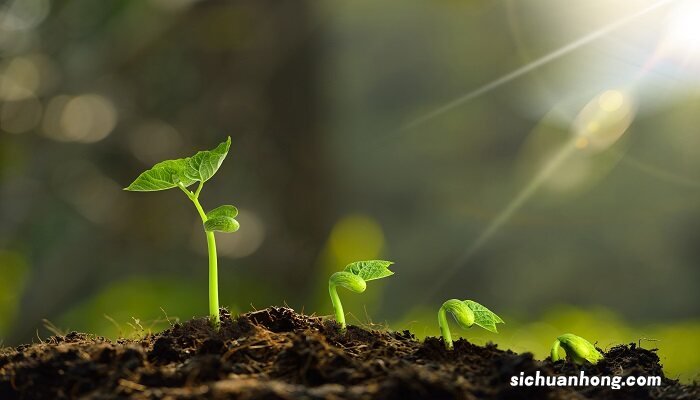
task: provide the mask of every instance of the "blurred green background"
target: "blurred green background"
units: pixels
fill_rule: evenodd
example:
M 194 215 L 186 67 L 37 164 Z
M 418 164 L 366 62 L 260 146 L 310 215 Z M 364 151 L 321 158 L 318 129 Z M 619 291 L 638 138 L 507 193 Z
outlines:
M 232 153 L 201 196 L 205 207 L 229 202 L 240 207 L 240 232 L 218 236 L 221 301 L 236 312 L 285 303 L 301 312 L 330 315 L 326 277 L 350 261 L 380 257 L 396 261 L 394 278 L 374 283 L 363 296 L 341 293 L 350 322 L 413 330 L 419 336 L 437 334 L 436 309 L 448 298 L 475 299 L 507 320 L 498 336 L 474 329 L 458 333 L 481 344 L 490 341 L 543 358 L 556 335 L 572 331 L 604 346 L 639 341 L 644 348 L 658 347 L 668 375 L 690 382 L 700 374 L 700 130 L 700 9 L 695 1 L 597 0 L 564 2 L 554 0 L 374 1 L 8 0 L 0 4 L 0 339 L 4 346 L 30 342 L 60 330 L 80 330 L 116 338 L 164 328 L 174 318 L 184 320 L 207 313 L 206 243 L 195 211 L 181 192 L 127 193 L 120 189 L 157 161 L 190 155 L 233 136 Z

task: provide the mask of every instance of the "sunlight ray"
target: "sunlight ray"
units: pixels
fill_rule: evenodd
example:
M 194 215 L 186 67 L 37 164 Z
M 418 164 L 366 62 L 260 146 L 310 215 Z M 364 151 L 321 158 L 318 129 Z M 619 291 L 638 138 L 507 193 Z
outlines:
M 471 245 L 469 245 L 456 262 L 439 274 L 439 278 L 435 279 L 429 289 L 423 292 L 426 297 L 431 297 L 451 279 L 458 270 L 465 266 L 478 250 L 482 248 L 488 241 L 526 202 L 559 167 L 578 149 L 576 145 L 576 139 L 572 139 L 565 144 L 543 167 L 539 172 L 506 206 L 487 226 Z
M 460 96 L 406 123 L 398 129 L 397 133 L 407 131 L 439 116 L 467 102 L 493 90 L 567 54 L 599 38 L 608 34 L 642 16 L 678 0 L 660 0 L 647 7 L 600 28 L 533 61 L 517 69 L 479 87 Z

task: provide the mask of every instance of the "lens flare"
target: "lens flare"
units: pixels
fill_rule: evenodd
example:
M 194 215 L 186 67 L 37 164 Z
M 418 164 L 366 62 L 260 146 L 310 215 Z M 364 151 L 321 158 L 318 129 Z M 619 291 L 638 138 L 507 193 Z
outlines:
M 665 38 L 663 47 L 666 52 L 681 57 L 687 61 L 691 59 L 700 60 L 700 3 L 696 0 L 690 0 L 682 3 L 669 14 Z
M 576 137 L 574 142 L 577 149 L 596 153 L 608 149 L 620 139 L 629 127 L 633 119 L 635 110 L 634 103 L 630 95 L 621 90 L 607 90 L 589 102 L 578 115 L 574 121 L 572 128 Z

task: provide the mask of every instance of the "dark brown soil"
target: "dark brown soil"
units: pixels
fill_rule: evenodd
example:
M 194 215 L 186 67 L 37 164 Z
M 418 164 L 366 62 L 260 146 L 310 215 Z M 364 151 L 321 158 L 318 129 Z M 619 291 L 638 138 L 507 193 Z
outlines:
M 518 374 L 569 375 L 579 374 L 581 367 L 565 362 L 536 361 L 530 353 L 520 354 L 498 349 L 495 345 L 477 346 L 463 340 L 456 341 L 454 351 L 445 351 L 441 339 L 431 337 L 421 343 L 408 332 L 373 331 L 351 326 L 341 335 L 335 322 L 316 317 L 298 315 L 291 309 L 274 307 L 232 318 L 226 312 L 222 317 L 222 327 L 218 333 L 212 330 L 205 319 L 196 319 L 138 341 L 122 340 L 115 342 L 79 333 L 53 337 L 44 342 L 0 351 L 0 399 L 51 399 L 74 398 L 103 399 L 129 398 L 142 399 L 193 399 L 206 398 L 261 399 L 479 399 L 700 399 L 700 386 L 686 385 L 664 378 L 661 388 L 624 387 L 618 390 L 599 387 L 559 388 L 541 387 L 520 388 L 510 386 L 510 377 Z M 589 376 L 607 375 L 664 376 L 655 351 L 642 349 L 633 344 L 613 347 L 599 365 L 584 367 Z

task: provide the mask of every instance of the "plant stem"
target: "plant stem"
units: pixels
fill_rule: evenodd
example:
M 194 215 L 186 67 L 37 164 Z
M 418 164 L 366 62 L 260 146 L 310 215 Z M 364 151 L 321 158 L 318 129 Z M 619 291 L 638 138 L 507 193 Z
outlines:
M 553 343 L 551 350 L 551 359 L 553 362 L 557 361 L 561 359 L 560 356 L 559 351 L 561 343 L 558 339 Z
M 445 307 L 440 307 L 438 314 L 438 321 L 440 329 L 445 345 L 446 349 L 450 350 L 453 349 L 453 343 L 447 320 Z
M 218 329 L 220 325 L 218 290 L 218 277 L 217 256 L 214 232 L 206 232 L 209 261 L 209 309 L 210 317 L 214 326 Z
M 337 291 L 337 286 L 333 282 L 329 282 L 329 292 L 334 310 L 335 314 L 336 321 L 341 325 L 341 330 L 346 330 L 346 324 L 345 320 L 344 311 L 340 300 Z
M 220 324 L 219 304 L 218 293 L 218 271 L 216 246 L 214 232 L 205 232 L 207 240 L 209 264 L 209 313 L 212 325 L 218 330 Z M 203 223 L 207 221 L 207 216 L 199 202 L 198 197 L 204 184 L 200 183 L 198 188 L 194 194 L 185 188 L 183 184 L 177 185 L 181 188 L 194 204 Z

